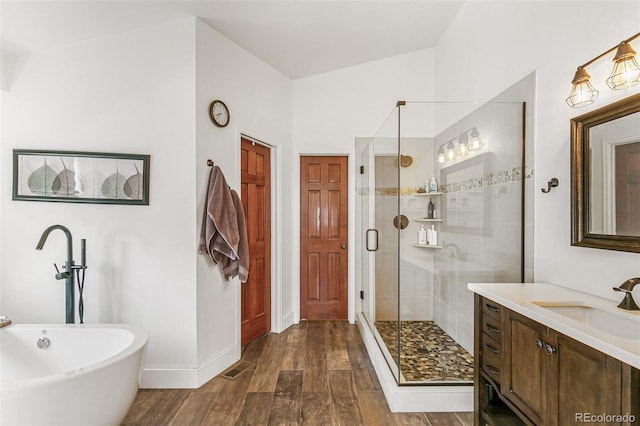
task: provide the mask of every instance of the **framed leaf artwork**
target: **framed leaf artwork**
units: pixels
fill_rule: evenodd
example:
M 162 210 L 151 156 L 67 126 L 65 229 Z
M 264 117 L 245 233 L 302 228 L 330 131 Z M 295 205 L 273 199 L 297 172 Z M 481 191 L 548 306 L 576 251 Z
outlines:
M 46 201 L 115 204 L 149 205 L 149 155 L 63 151 L 27 150 L 13 150 L 13 200 L 34 201 Z

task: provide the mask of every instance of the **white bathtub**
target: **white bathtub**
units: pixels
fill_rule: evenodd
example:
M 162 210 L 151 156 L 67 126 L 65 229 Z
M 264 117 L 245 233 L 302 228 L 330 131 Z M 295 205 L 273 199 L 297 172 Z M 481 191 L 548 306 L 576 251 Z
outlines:
M 18 324 L 0 328 L 0 425 L 118 425 L 126 414 L 138 390 L 138 377 L 148 336 L 145 332 L 135 326 L 102 324 L 91 325 L 59 324 L 27 325 Z M 40 338 L 46 338 L 51 342 L 47 348 L 40 349 L 37 344 Z

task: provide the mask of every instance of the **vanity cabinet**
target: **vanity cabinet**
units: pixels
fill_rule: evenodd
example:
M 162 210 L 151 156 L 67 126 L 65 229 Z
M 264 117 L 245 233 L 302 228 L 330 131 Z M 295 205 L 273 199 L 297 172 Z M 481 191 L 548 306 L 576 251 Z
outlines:
M 475 412 L 476 424 L 523 424 L 560 426 L 583 423 L 586 416 L 607 414 L 614 415 L 635 414 L 636 423 L 625 423 L 605 422 L 599 424 L 640 424 L 640 372 L 628 365 L 531 319 L 476 294 L 476 319 L 481 321 L 476 328 L 476 363 L 475 384 L 477 390 Z M 499 325 L 490 323 L 497 318 L 486 311 L 497 306 L 499 313 Z M 492 338 L 486 332 L 498 328 L 499 339 Z M 512 416 L 511 420 L 500 423 L 504 416 Z M 492 349 L 497 345 L 499 354 Z

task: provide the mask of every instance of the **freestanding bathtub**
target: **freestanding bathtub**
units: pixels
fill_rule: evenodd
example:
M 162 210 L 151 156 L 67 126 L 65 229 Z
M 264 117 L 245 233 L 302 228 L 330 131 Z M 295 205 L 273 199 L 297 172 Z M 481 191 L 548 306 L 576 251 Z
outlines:
M 94 325 L 58 324 L 28 325 L 17 324 L 0 329 L 0 425 L 118 425 L 125 416 L 138 390 L 138 379 L 144 350 L 149 336 L 138 327 L 127 325 L 98 324 Z

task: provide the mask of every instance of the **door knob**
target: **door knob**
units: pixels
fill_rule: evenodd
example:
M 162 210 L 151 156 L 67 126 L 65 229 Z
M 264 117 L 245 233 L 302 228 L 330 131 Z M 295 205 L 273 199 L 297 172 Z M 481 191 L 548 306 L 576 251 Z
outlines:
M 345 244 L 341 244 L 341 249 L 346 249 L 347 245 Z

